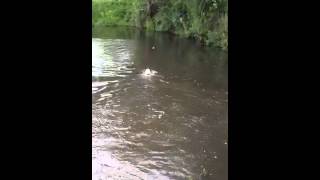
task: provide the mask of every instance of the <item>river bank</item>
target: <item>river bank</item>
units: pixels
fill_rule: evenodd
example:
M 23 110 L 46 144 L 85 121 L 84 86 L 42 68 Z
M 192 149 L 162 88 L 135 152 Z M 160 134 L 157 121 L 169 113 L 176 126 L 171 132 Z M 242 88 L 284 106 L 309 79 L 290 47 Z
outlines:
M 130 1 L 120 0 L 93 0 L 92 4 L 93 10 L 93 14 L 92 27 L 103 26 L 131 26 L 150 31 L 154 31 L 169 32 L 181 37 L 194 39 L 202 44 L 206 46 L 218 47 L 226 51 L 228 50 L 228 5 L 227 0 L 191 0 L 187 1 L 177 0 L 134 0 Z

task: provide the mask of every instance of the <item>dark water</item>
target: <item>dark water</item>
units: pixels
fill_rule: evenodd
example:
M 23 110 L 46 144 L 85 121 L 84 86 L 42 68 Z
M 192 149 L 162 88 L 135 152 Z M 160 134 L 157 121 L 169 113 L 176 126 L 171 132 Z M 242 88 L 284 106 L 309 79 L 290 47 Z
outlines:
M 104 29 L 94 29 L 92 44 L 93 48 L 92 67 L 92 115 L 93 127 L 92 138 L 93 144 L 92 148 L 93 154 L 93 179 L 126 179 L 130 180 L 139 179 L 209 179 L 226 180 L 228 171 L 228 147 L 227 143 L 228 111 L 228 71 L 227 67 L 228 61 L 227 53 L 198 47 L 193 41 L 177 38 L 166 34 L 156 33 L 147 33 L 121 28 L 106 28 Z M 143 72 L 147 67 L 157 72 L 151 76 L 144 76 Z M 154 51 L 151 46 L 155 46 Z

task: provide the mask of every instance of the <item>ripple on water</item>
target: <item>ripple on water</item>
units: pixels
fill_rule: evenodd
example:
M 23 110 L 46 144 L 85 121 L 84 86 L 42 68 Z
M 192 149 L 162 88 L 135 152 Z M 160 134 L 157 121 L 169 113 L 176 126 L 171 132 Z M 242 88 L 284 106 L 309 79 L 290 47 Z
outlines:
M 145 180 L 158 179 L 184 179 L 191 177 L 198 179 L 203 164 L 211 174 L 211 167 L 215 167 L 215 171 L 223 173 L 226 156 L 223 152 L 227 147 L 226 135 L 218 131 L 220 127 L 226 128 L 227 124 L 226 108 L 227 94 L 199 87 L 199 82 L 193 83 L 193 78 L 185 77 L 181 80 L 180 76 L 174 73 L 169 76 L 164 75 L 160 69 L 155 72 L 137 69 L 133 61 L 139 62 L 143 60 L 135 58 L 135 42 L 131 40 L 111 39 L 107 40 L 101 39 L 93 39 L 92 68 L 92 174 L 93 180 L 108 179 L 124 179 L 129 180 L 141 179 Z M 207 113 L 210 108 L 214 109 L 215 113 Z M 215 179 L 224 179 L 215 176 Z M 207 147 L 204 152 L 202 147 Z

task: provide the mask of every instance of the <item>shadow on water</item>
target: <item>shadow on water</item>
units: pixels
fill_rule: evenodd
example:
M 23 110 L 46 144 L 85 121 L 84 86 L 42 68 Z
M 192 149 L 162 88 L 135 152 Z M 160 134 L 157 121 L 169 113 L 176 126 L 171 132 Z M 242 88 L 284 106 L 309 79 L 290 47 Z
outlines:
M 92 34 L 92 38 L 110 39 L 133 39 L 137 33 L 137 29 L 133 28 L 114 27 L 113 27 L 96 27 L 98 28 L 93 28 Z
M 177 79 L 194 79 L 205 86 L 211 86 L 215 88 L 219 87 L 227 89 L 227 77 L 228 60 L 227 54 L 218 50 L 194 45 L 194 42 L 191 40 L 179 38 L 169 34 L 157 33 L 152 33 L 146 34 L 142 33 L 137 36 L 141 40 L 137 42 L 137 55 L 134 59 L 135 65 L 139 68 L 143 68 L 147 64 L 151 68 L 161 72 L 168 77 L 180 77 Z M 155 46 L 155 50 L 151 50 L 153 46 Z
M 227 139 L 228 111 L 228 58 L 227 54 L 218 50 L 197 46 L 193 41 L 176 37 L 169 34 L 159 33 L 151 33 L 118 27 L 93 29 L 92 84 L 92 98 L 93 148 L 93 179 L 215 179 L 226 180 L 228 169 Z M 143 76 L 142 73 L 147 67 L 156 72 L 153 76 Z

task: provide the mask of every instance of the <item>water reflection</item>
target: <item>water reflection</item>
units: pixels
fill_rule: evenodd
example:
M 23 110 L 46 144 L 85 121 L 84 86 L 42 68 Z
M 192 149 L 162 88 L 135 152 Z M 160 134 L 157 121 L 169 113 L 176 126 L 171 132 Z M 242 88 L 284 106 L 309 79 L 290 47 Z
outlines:
M 199 48 L 189 41 L 180 39 L 174 39 L 170 36 L 160 34 L 152 35 L 128 32 L 121 40 L 121 31 L 104 31 L 100 29 L 92 40 L 93 45 L 92 68 L 92 86 L 93 158 L 93 179 L 184 179 L 188 178 L 199 179 L 200 175 L 209 179 L 227 179 L 227 55 L 220 52 L 212 52 L 208 50 Z M 102 31 L 104 38 L 99 37 Z M 146 72 L 146 68 L 150 68 L 150 72 Z M 111 32 L 116 32 L 113 37 Z M 157 47 L 152 49 L 153 44 Z

